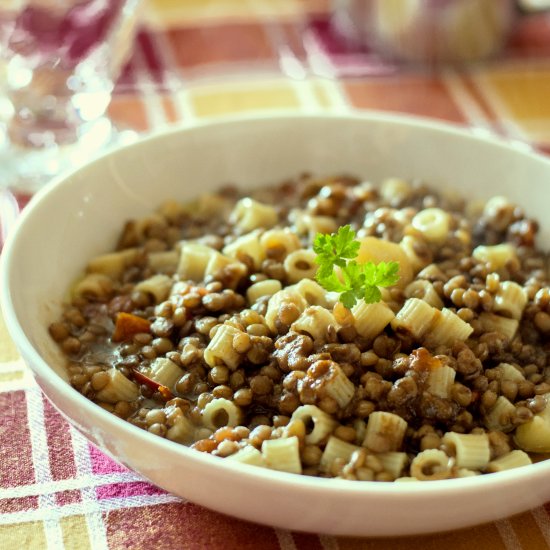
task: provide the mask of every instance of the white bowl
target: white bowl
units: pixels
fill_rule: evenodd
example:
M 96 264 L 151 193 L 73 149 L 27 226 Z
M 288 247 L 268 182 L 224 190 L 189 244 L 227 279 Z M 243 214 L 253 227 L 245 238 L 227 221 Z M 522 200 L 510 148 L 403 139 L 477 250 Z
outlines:
M 60 314 L 60 304 L 70 284 L 91 256 L 111 249 L 122 223 L 128 218 L 143 215 L 167 198 L 186 199 L 230 181 L 245 186 L 274 183 L 307 170 L 322 176 L 345 172 L 378 181 L 388 175 L 423 178 L 435 186 L 452 186 L 468 196 L 508 195 L 541 222 L 541 245 L 550 243 L 550 220 L 546 212 L 550 197 L 550 162 L 541 156 L 498 140 L 476 137 L 473 133 L 435 122 L 376 114 L 345 116 L 289 116 L 225 120 L 188 129 L 170 130 L 104 156 L 42 190 L 26 208 L 2 255 L 2 308 L 13 339 L 47 397 L 85 436 L 123 463 L 170 492 L 226 514 L 287 529 L 348 535 L 403 535 L 453 529 L 497 519 L 550 501 L 550 460 L 497 474 L 462 479 L 398 484 L 310 478 L 242 465 L 200 453 L 140 430 L 90 402 L 67 384 L 61 354 L 48 335 L 47 325 Z

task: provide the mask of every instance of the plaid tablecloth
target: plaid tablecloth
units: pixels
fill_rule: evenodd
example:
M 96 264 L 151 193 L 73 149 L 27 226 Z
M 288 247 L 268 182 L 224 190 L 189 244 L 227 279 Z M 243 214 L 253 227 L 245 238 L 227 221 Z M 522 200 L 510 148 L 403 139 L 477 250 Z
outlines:
M 199 119 L 237 113 L 293 110 L 301 112 L 324 111 L 345 113 L 358 109 L 377 109 L 423 115 L 475 127 L 476 131 L 499 133 L 550 153 L 550 15 L 522 18 L 504 55 L 494 62 L 461 70 L 449 68 L 435 72 L 399 68 L 362 49 L 349 45 L 334 33 L 329 23 L 329 3 L 322 0 L 150 0 L 131 62 L 120 80 L 109 112 L 118 125 L 144 132 L 180 121 L 190 124 Z M 550 548 L 550 504 L 511 518 L 465 530 L 443 534 L 395 539 L 354 539 L 285 532 L 222 516 L 162 491 L 103 455 L 62 419 L 42 395 L 27 368 L 22 363 L 0 319 L 0 549 L 148 549 L 152 548 L 319 549 L 482 549 L 533 550 Z M 17 197 L 5 192 L 0 195 L 0 236 L 5 237 L 28 197 Z

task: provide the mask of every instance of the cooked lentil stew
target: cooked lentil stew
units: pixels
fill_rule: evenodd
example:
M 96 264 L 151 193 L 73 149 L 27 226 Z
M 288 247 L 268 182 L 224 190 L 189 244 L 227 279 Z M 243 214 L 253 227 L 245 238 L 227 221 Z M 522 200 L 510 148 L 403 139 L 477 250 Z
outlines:
M 494 197 L 482 205 L 440 194 L 420 182 L 391 178 L 378 186 L 349 176 L 318 178 L 307 175 L 245 195 L 233 185 L 205 195 L 192 204 L 165 203 L 149 217 L 126 222 L 114 252 L 91 259 L 60 319 L 49 326 L 50 334 L 66 354 L 70 384 L 99 406 L 151 433 L 223 458 L 304 475 L 378 481 L 432 480 L 490 473 L 531 463 L 534 452 L 550 452 L 550 349 L 550 294 L 546 255 L 535 247 L 537 223 L 503 197 Z M 360 261 L 398 261 L 401 280 L 393 287 L 382 290 L 382 301 L 372 304 L 359 303 L 350 310 L 314 281 L 316 266 L 312 245 L 316 233 L 330 233 L 349 223 L 361 241 Z

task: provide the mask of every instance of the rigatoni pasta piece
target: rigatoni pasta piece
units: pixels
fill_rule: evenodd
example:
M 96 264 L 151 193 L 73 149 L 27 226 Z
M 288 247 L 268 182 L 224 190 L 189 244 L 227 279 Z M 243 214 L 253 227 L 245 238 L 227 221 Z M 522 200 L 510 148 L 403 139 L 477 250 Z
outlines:
M 369 415 L 368 420 L 365 438 L 362 445 L 374 452 L 380 453 L 394 451 L 400 451 L 407 427 L 407 423 L 404 419 L 397 415 L 389 412 L 381 411 L 375 411 Z
M 240 449 L 235 453 L 227 457 L 227 459 L 245 464 L 257 466 L 262 467 L 266 467 L 266 462 L 261 452 L 252 445 L 247 445 Z
M 273 206 L 261 203 L 248 197 L 245 197 L 237 202 L 230 215 L 230 222 L 234 224 L 244 232 L 248 232 L 258 228 L 270 228 L 277 224 L 278 218 L 277 211 Z
M 385 472 L 389 473 L 394 479 L 398 478 L 400 476 L 408 462 L 408 457 L 407 453 L 403 452 L 386 452 L 384 453 L 377 453 L 376 457 L 381 462 Z
M 446 453 L 441 450 L 435 449 L 428 449 L 419 453 L 412 459 L 410 469 L 411 476 L 419 480 L 425 481 L 451 478 L 452 468 L 452 459 Z
M 441 244 L 447 237 L 449 230 L 449 214 L 440 208 L 427 208 L 418 212 L 412 219 L 412 226 L 423 235 L 424 238 L 428 241 L 435 244 Z
M 365 263 L 372 260 L 375 263 L 396 261 L 399 265 L 399 279 L 395 286 L 400 288 L 404 288 L 410 283 L 413 278 L 413 269 L 410 261 L 406 253 L 400 245 L 386 240 L 370 236 L 358 239 L 361 243 L 358 255 L 356 259 L 357 263 Z
M 195 438 L 196 427 L 188 418 L 183 415 L 176 417 L 173 425 L 167 430 L 166 439 L 187 445 L 193 442 Z
M 301 280 L 292 287 L 302 295 L 309 305 L 314 305 L 321 306 L 325 308 L 329 307 L 328 292 L 315 281 L 308 278 L 306 278 Z
M 494 459 L 487 464 L 485 471 L 489 473 L 494 473 L 532 464 L 532 461 L 528 454 L 521 450 L 513 450 Z
M 278 292 L 282 289 L 282 284 L 279 280 L 273 279 L 268 279 L 253 284 L 248 288 L 246 294 L 248 302 L 252 305 L 259 299 L 265 296 L 272 296 Z
M 234 427 L 239 425 L 242 420 L 242 411 L 236 404 L 229 400 L 224 398 L 216 398 L 207 403 L 202 412 L 202 421 L 204 426 L 214 431 L 221 427 L 227 426 Z
M 309 445 L 316 445 L 320 443 L 330 435 L 338 425 L 338 422 L 318 407 L 314 405 L 301 405 L 293 413 L 291 417 L 291 421 L 300 420 L 305 424 L 307 430 L 310 425 L 313 425 L 312 429 L 306 433 L 305 439 L 305 443 Z
M 480 245 L 473 250 L 472 255 L 475 259 L 488 265 L 490 270 L 495 271 L 503 267 L 505 267 L 508 262 L 512 262 L 515 264 L 519 264 L 516 249 L 512 244 L 507 243 L 490 246 Z
M 204 359 L 208 366 L 213 367 L 220 365 L 225 365 L 234 371 L 241 362 L 241 355 L 233 348 L 233 338 L 242 332 L 238 329 L 228 324 L 224 324 L 219 326 L 216 332 L 206 348 L 204 350 Z
M 431 394 L 441 398 L 449 398 L 451 389 L 455 379 L 456 371 L 451 367 L 447 365 L 441 365 L 430 369 L 427 380 L 427 384 L 428 390 Z
M 302 313 L 308 305 L 304 297 L 294 287 L 286 287 L 272 296 L 269 301 L 266 313 L 264 317 L 267 325 L 272 332 L 276 333 L 276 322 L 278 318 L 281 307 L 286 304 L 293 304 L 297 308 L 299 313 Z
M 175 363 L 166 357 L 158 357 L 152 361 L 149 373 L 149 378 L 160 384 L 169 388 L 172 388 L 175 383 L 186 373 Z
M 526 379 L 522 371 L 517 367 L 511 364 L 507 363 L 501 363 L 496 367 L 501 373 L 501 379 L 511 381 L 520 382 Z
M 171 277 L 161 274 L 157 274 L 138 283 L 134 288 L 135 291 L 143 292 L 150 295 L 154 298 L 156 304 L 158 304 L 165 300 L 169 296 L 173 281 Z
M 138 257 L 140 253 L 136 247 L 115 252 L 108 253 L 94 257 L 88 264 L 85 270 L 90 273 L 100 273 L 109 277 L 115 280 L 119 278 L 127 267 L 133 263 Z
M 441 309 L 444 304 L 439 295 L 430 281 L 423 279 L 419 279 L 410 283 L 405 290 L 405 298 L 415 298 L 420 299 L 437 309 Z
M 308 235 L 312 241 L 317 233 L 326 234 L 330 234 L 336 232 L 338 228 L 338 225 L 333 217 L 321 215 L 313 215 L 306 211 L 298 209 L 293 209 L 289 215 L 289 219 L 294 225 L 294 227 L 298 235 Z
M 251 258 L 255 269 L 259 270 L 262 263 L 266 258 L 265 249 L 260 242 L 260 237 L 261 233 L 258 229 L 241 236 L 236 239 L 231 243 L 225 246 L 222 251 L 224 255 L 238 260 L 244 255 L 245 255 Z
M 341 459 L 345 462 L 348 462 L 354 452 L 361 448 L 358 446 L 342 440 L 334 436 L 330 436 L 324 449 L 320 462 L 320 469 L 325 472 L 329 471 L 332 464 L 336 459 Z
M 281 251 L 278 255 L 281 259 L 286 258 L 291 253 L 301 248 L 301 244 L 297 235 L 287 227 L 283 229 L 273 229 L 265 231 L 261 236 L 259 240 L 264 256 L 270 255 L 270 251 Z
M 484 312 L 479 315 L 479 321 L 484 332 L 499 332 L 505 336 L 509 340 L 513 339 L 519 327 L 519 320 L 505 317 L 488 312 Z
M 524 288 L 515 282 L 509 281 L 501 282 L 499 289 L 494 297 L 494 301 L 493 310 L 498 313 L 514 319 L 521 319 L 524 310 L 527 303 L 527 294 Z
M 204 280 L 205 272 L 207 266 L 211 258 L 218 253 L 215 249 L 207 246 L 195 243 L 184 242 L 181 246 L 180 251 L 180 256 L 177 269 L 177 273 L 182 281 L 189 280 L 196 282 L 200 282 Z
M 442 345 L 450 345 L 456 341 L 466 341 L 473 331 L 473 327 L 462 319 L 455 313 L 449 309 L 444 308 L 441 310 L 435 310 L 435 314 L 431 324 L 424 338 L 424 343 L 427 345 L 437 346 Z
M 114 367 L 105 372 L 109 375 L 109 379 L 106 385 L 100 390 L 96 392 L 95 397 L 98 401 L 115 404 L 120 401 L 127 402 L 132 402 L 137 400 L 140 394 L 138 385 L 129 379 L 117 369 Z
M 270 440 L 264 440 L 262 444 L 261 451 L 267 467 L 275 470 L 298 474 L 302 474 L 302 466 L 300 457 L 299 440 L 297 436 Z
M 206 266 L 204 273 L 204 277 L 210 276 L 217 277 L 223 277 L 224 285 L 228 288 L 235 289 L 242 278 L 246 276 L 247 272 L 246 264 L 217 252 L 211 256 Z
M 477 470 L 481 470 L 485 468 L 489 462 L 491 452 L 490 450 L 489 439 L 486 433 L 476 434 L 464 434 L 453 432 L 448 432 L 443 435 L 442 441 L 448 455 L 455 458 L 456 467 Z
M 72 290 L 73 297 L 81 297 L 98 299 L 102 299 L 104 300 L 110 296 L 114 289 L 113 280 L 107 275 L 100 273 L 89 273 L 76 283 Z
M 393 178 L 388 178 L 383 181 L 380 186 L 380 194 L 384 201 L 391 205 L 406 200 L 411 195 L 412 191 L 411 184 L 406 180 L 401 178 L 391 177 Z
M 491 430 L 499 430 L 505 432 L 511 432 L 514 428 L 512 421 L 515 411 L 515 406 L 505 397 L 501 395 L 498 398 L 492 408 L 485 414 L 484 423 L 487 428 Z
M 354 326 L 358 334 L 363 337 L 370 340 L 376 338 L 394 318 L 395 314 L 387 304 L 383 301 L 370 304 L 365 303 L 362 299 L 351 309 L 354 320 Z
M 332 362 L 328 372 L 323 378 L 324 388 L 325 394 L 335 400 L 340 407 L 343 408 L 349 404 L 355 393 L 355 385 L 349 379 L 337 363 Z
M 300 249 L 292 252 L 286 257 L 283 263 L 289 282 L 296 283 L 304 279 L 314 279 L 318 266 L 315 261 L 316 255 L 314 251 L 310 249 Z
M 329 326 L 337 328 L 338 324 L 335 319 L 333 314 L 328 310 L 320 306 L 308 306 L 301 314 L 295 322 L 291 325 L 291 329 L 296 332 L 309 334 L 316 341 L 326 340 Z
M 402 239 L 399 244 L 406 254 L 410 262 L 414 272 L 418 272 L 428 265 L 429 265 L 432 259 L 432 255 L 427 243 L 420 238 L 410 235 L 405 235 Z
M 514 440 L 517 446 L 521 449 L 527 452 L 542 453 L 546 453 L 550 452 L 550 394 L 543 394 L 546 404 L 546 406 L 544 410 L 536 414 L 527 422 L 518 426 L 515 431 Z
M 171 275 L 176 271 L 179 259 L 179 254 L 177 250 L 170 250 L 168 251 L 152 252 L 147 255 L 147 263 L 153 272 Z
M 432 322 L 438 312 L 435 308 L 431 306 L 426 302 L 417 298 L 408 298 L 405 302 L 403 306 L 396 315 L 390 324 L 395 332 L 405 332 L 413 335 L 415 339 L 420 340 L 432 325 Z

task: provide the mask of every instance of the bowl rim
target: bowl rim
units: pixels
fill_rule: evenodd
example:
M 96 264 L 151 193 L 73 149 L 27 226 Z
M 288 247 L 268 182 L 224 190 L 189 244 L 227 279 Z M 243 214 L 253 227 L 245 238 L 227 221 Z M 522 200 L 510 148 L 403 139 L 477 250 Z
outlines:
M 41 209 L 45 198 L 60 192 L 67 185 L 72 185 L 74 176 L 84 169 L 117 155 L 120 150 L 146 148 L 149 142 L 167 140 L 175 134 L 193 132 L 199 129 L 214 129 L 218 127 L 245 124 L 261 124 L 273 120 L 295 123 L 297 119 L 302 120 L 322 119 L 361 122 L 377 122 L 441 132 L 460 138 L 491 144 L 507 151 L 513 151 L 535 162 L 542 162 L 550 169 L 550 159 L 535 151 L 529 144 L 492 135 L 485 130 L 478 132 L 474 129 L 460 125 L 413 115 L 405 115 L 374 111 L 366 111 L 346 113 L 329 113 L 322 111 L 311 113 L 289 112 L 243 115 L 233 115 L 177 124 L 148 133 L 133 143 L 116 146 L 76 169 L 57 176 L 35 194 L 19 216 L 6 241 L 0 259 L 0 302 L 7 329 L 25 362 L 34 373 L 48 379 L 52 376 L 60 382 L 58 389 L 62 396 L 92 416 L 97 416 L 107 424 L 128 432 L 132 438 L 157 447 L 161 451 L 180 454 L 182 459 L 217 468 L 235 476 L 253 479 L 255 483 L 277 484 L 284 490 L 302 490 L 321 493 L 326 497 L 344 492 L 350 496 L 359 497 L 364 494 L 382 497 L 397 494 L 401 497 L 435 496 L 450 492 L 458 494 L 489 490 L 495 485 L 514 485 L 528 478 L 546 476 L 550 470 L 550 459 L 506 471 L 457 479 L 436 480 L 429 483 L 420 482 L 402 483 L 357 482 L 343 479 L 313 477 L 288 473 L 239 463 L 196 451 L 184 445 L 158 437 L 133 425 L 98 406 L 80 393 L 58 375 L 41 356 L 27 337 L 19 320 L 10 292 L 16 276 L 13 270 L 21 232 L 20 228 Z M 72 422 L 67 413 L 60 411 L 63 416 Z

